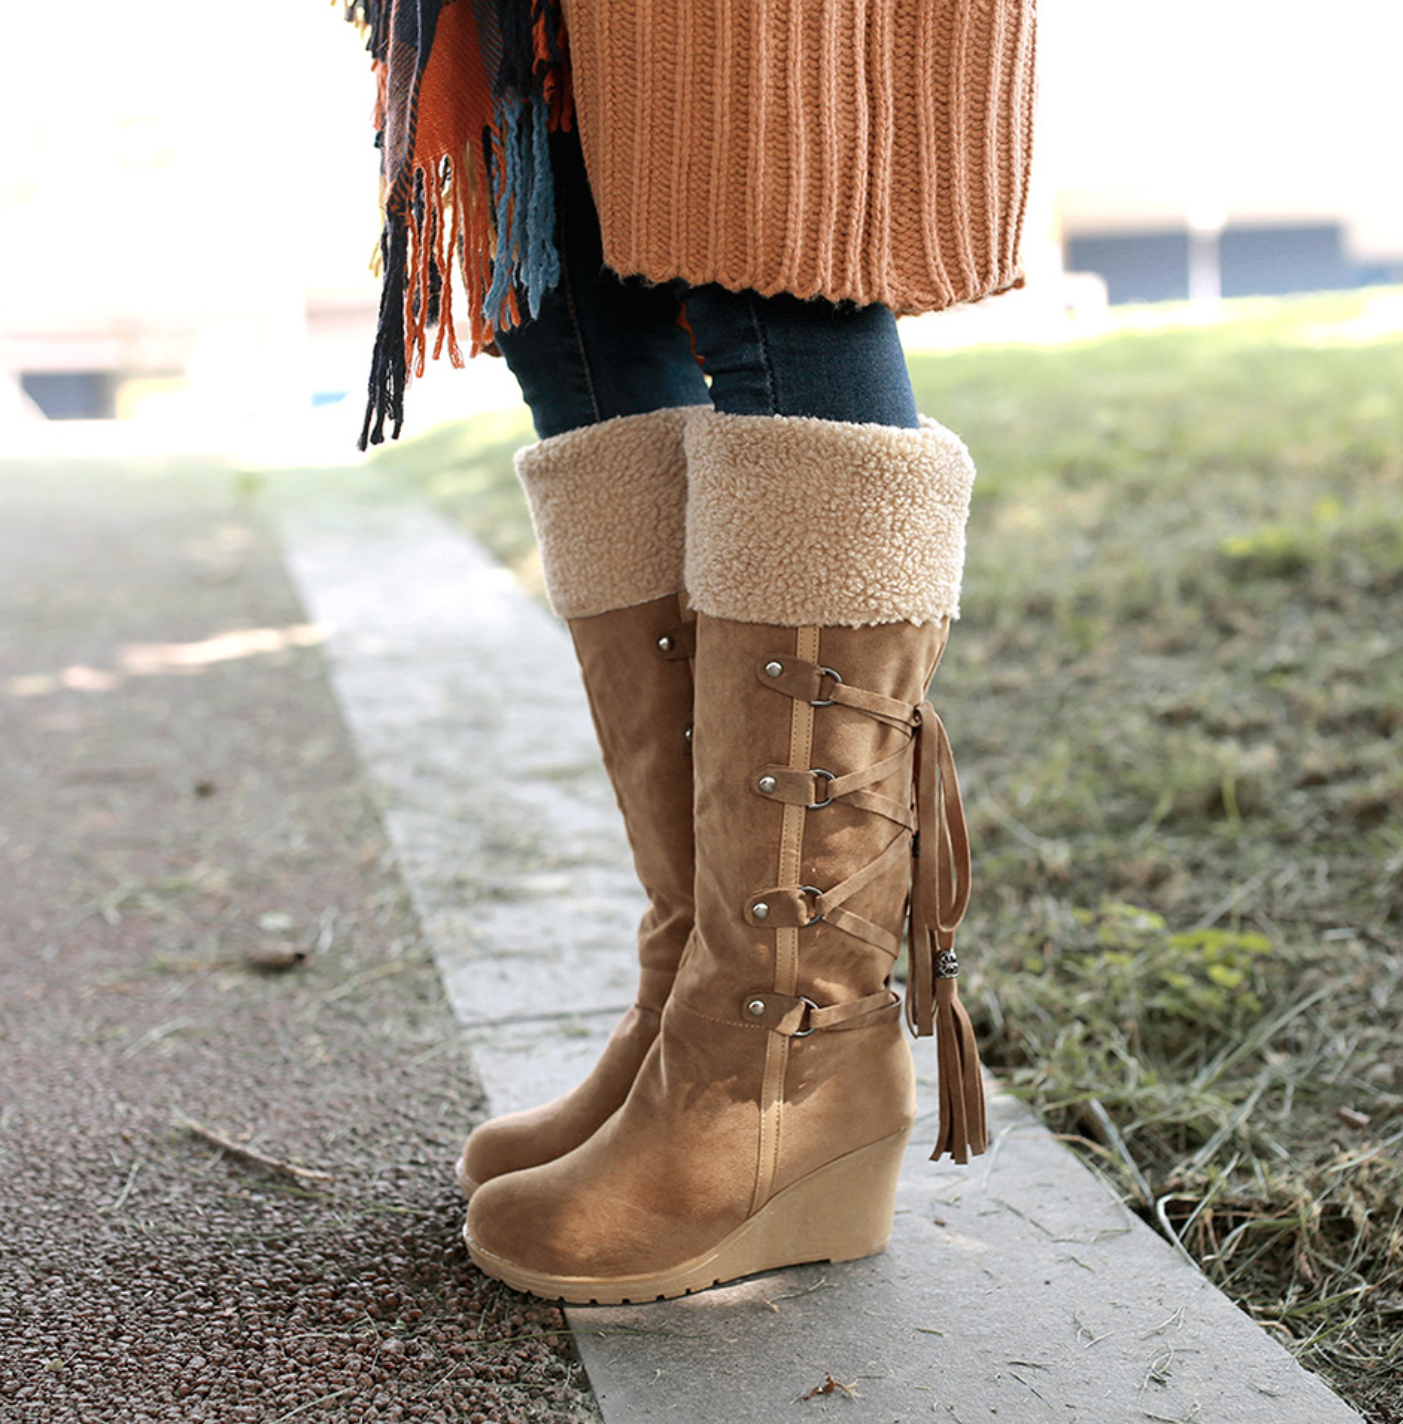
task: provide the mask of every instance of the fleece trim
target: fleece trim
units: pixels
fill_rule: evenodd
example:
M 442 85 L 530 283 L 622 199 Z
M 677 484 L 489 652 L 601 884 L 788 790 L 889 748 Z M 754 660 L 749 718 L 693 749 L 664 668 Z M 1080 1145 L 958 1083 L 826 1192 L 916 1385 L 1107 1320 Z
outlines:
M 919 430 L 791 417 L 735 416 L 703 411 L 689 422 L 685 437 L 688 466 L 686 586 L 693 607 L 714 618 L 788 626 L 864 626 L 903 621 L 919 624 L 957 617 L 974 465 L 964 444 L 952 432 L 924 417 Z
M 553 610 L 564 619 L 578 619 L 637 605 L 678 592 L 682 587 L 686 486 L 686 469 L 682 433 L 691 408 L 670 408 L 648 413 L 619 417 L 551 437 L 517 453 L 515 469 L 526 493 L 540 551 L 547 596 Z

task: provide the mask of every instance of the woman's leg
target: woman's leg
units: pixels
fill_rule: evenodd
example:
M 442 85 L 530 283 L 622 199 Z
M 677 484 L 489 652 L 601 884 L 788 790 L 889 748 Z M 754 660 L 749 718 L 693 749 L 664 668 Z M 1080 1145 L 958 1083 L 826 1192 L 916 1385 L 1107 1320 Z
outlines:
M 894 316 L 886 307 L 839 305 L 821 299 L 803 300 L 783 294 L 768 298 L 711 285 L 689 289 L 684 308 L 710 383 L 714 408 L 728 415 L 804 417 L 914 429 L 920 424 Z
M 598 221 L 576 133 L 551 135 L 563 276 L 534 319 L 499 334 L 497 343 L 520 385 L 541 439 L 615 417 L 710 403 L 725 414 L 798 416 L 915 429 L 919 422 L 895 320 L 889 309 L 732 291 L 715 284 L 648 286 L 636 279 L 621 279 L 605 268 Z

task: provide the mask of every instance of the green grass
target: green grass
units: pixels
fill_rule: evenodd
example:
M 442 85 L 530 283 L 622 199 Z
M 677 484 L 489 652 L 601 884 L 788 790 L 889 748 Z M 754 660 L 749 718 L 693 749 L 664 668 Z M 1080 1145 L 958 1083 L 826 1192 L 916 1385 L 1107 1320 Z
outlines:
M 990 1064 L 1139 1211 L 1198 1260 L 1208 1275 L 1380 1424 L 1403 1420 L 1403 732 L 1403 334 L 1364 330 L 1369 304 L 1403 297 L 1377 292 L 1231 305 L 1223 323 L 1131 330 L 1053 349 L 984 348 L 912 359 L 920 406 L 963 435 L 979 463 L 962 620 L 933 691 L 959 756 L 977 859 L 975 905 L 962 937 L 970 1000 Z M 531 437 L 525 418 L 449 426 L 382 456 L 530 576 L 530 532 L 510 474 L 510 450 Z

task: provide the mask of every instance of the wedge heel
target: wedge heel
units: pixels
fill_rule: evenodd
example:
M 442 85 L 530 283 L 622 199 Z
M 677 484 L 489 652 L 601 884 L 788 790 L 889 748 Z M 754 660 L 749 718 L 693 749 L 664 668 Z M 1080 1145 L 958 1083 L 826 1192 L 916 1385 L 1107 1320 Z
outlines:
M 668 1269 L 630 1276 L 556 1276 L 519 1267 L 480 1247 L 465 1228 L 464 1236 L 471 1256 L 479 1268 L 513 1288 L 573 1304 L 623 1304 L 673 1298 L 763 1272 L 811 1262 L 855 1260 L 882 1253 L 890 1239 L 900 1167 L 909 1135 L 908 1129 L 846 1155 L 814 1171 L 777 1193 L 768 1203 L 710 1251 Z

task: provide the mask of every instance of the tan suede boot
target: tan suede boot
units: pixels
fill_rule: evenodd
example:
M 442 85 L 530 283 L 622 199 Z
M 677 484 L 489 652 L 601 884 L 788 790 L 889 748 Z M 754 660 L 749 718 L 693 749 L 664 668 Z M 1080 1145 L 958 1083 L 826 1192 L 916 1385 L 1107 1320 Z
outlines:
M 540 442 L 519 454 L 516 467 L 531 504 L 550 601 L 569 626 L 605 764 L 622 811 L 636 869 L 649 898 L 636 941 L 641 972 L 637 1000 L 616 1027 L 599 1062 L 583 1084 L 549 1104 L 489 1120 L 468 1137 L 459 1160 L 458 1178 L 468 1196 L 493 1177 L 556 1159 L 589 1138 L 625 1099 L 657 1030 L 693 920 L 693 861 L 691 732 L 693 695 L 691 665 L 696 622 L 680 595 L 686 472 L 681 438 L 687 410 L 667 410 L 600 423 Z
M 972 467 L 960 441 L 933 423 L 916 430 L 702 413 L 688 424 L 688 592 L 700 616 L 695 667 L 696 926 L 655 1041 L 623 1106 L 584 1144 L 549 1164 L 499 1178 L 474 1195 L 464 1233 L 476 1264 L 513 1287 L 568 1301 L 614 1303 L 675 1296 L 748 1274 L 804 1261 L 852 1259 L 882 1250 L 890 1232 L 897 1176 L 914 1115 L 914 1074 L 889 973 L 900 947 L 918 831 L 910 1018 L 925 1031 L 941 1019 L 942 1147 L 960 1160 L 984 1148 L 983 1100 L 972 1036 L 953 989 L 953 931 L 968 893 L 968 861 L 954 769 L 942 725 L 923 698 L 957 604 Z

